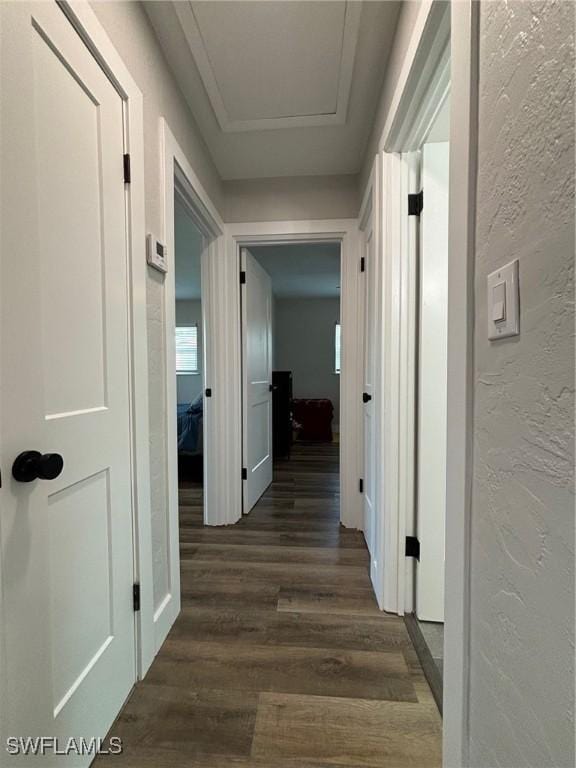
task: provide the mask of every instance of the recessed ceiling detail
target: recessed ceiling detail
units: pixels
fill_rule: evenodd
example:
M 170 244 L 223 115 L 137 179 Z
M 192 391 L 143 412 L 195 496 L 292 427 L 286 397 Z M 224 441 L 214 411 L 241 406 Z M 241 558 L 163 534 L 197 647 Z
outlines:
M 356 174 L 360 170 L 379 102 L 383 80 L 400 8 L 399 0 L 338 0 L 207 0 L 147 0 L 142 4 L 193 117 L 222 180 L 346 174 Z
M 302 2 L 175 2 L 174 8 L 221 130 L 227 133 L 273 129 L 341 125 L 346 122 L 359 30 L 362 4 L 358 2 Z

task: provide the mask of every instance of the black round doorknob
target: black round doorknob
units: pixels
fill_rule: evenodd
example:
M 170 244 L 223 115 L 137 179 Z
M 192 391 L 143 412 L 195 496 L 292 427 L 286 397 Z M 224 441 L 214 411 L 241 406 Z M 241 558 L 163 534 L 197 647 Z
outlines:
M 42 454 L 37 451 L 24 451 L 15 459 L 12 469 L 12 474 L 15 480 L 22 482 L 31 482 L 37 479 L 43 479 L 50 480 L 54 479 L 60 475 L 62 471 L 64 463 L 61 455 L 57 453 L 50 453 Z

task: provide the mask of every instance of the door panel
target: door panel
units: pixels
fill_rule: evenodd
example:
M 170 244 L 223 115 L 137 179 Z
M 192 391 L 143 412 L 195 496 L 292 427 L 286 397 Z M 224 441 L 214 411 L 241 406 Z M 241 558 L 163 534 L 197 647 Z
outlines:
M 112 565 L 110 555 L 110 513 L 108 471 L 105 470 L 48 496 L 48 513 L 50 520 L 52 650 L 54 696 L 53 701 L 54 709 L 59 710 L 86 670 L 90 668 L 101 651 L 110 641 L 113 635 L 112 596 Z M 74 625 L 67 619 L 71 615 L 75 617 Z
M 272 481 L 272 396 L 271 392 L 272 370 L 272 294 L 270 277 L 246 248 L 242 250 L 242 267 L 246 277 L 242 296 L 243 318 L 243 418 L 244 426 L 243 433 L 244 465 L 248 471 L 244 483 L 244 512 L 248 513 Z
M 53 735 L 59 738 L 104 736 L 135 681 L 135 640 L 132 604 L 133 558 L 130 447 L 128 322 L 126 229 L 123 172 L 124 133 L 122 100 L 56 3 L 1 3 L 2 148 L 2 249 L 0 266 L 2 322 L 0 330 L 1 372 L 0 419 L 2 477 L 0 529 L 4 605 L 2 620 L 6 660 L 2 682 L 8 704 L 1 735 Z M 62 473 L 55 479 L 20 483 L 10 478 L 11 463 L 22 450 L 60 453 L 65 461 Z M 91 757 L 76 758 L 56 764 L 87 765 Z
M 86 90 L 87 83 L 64 65 L 56 51 L 39 32 L 33 35 L 35 121 L 43 129 L 36 133 L 37 183 L 39 226 L 44 252 L 52 257 L 40 259 L 45 408 L 48 416 L 88 408 L 101 407 L 105 404 L 103 288 L 103 195 L 99 153 L 101 108 L 94 96 Z M 55 108 L 56 104 L 67 105 L 70 120 L 64 120 Z M 116 119 L 121 119 L 121 102 L 113 105 Z M 74 318 L 74 333 L 70 328 L 70 318 Z M 53 227 L 54 222 L 67 225 Z M 62 377 L 63 370 L 71 374 Z
M 364 533 L 369 551 L 374 556 L 375 544 L 375 504 L 376 458 L 374 404 L 374 381 L 375 367 L 374 363 L 376 323 L 375 314 L 375 298 L 376 282 L 374 276 L 374 237 L 371 214 L 364 230 L 364 244 L 363 248 L 364 264 L 364 375 L 363 391 L 365 401 L 363 406 L 364 438 Z
M 445 543 L 447 395 L 448 209 L 449 143 L 424 144 L 422 156 L 422 177 L 424 193 L 424 205 L 420 219 L 420 285 L 418 395 L 417 530 L 420 543 L 420 559 L 417 563 L 416 612 L 420 619 L 440 622 L 444 621 L 444 577 Z

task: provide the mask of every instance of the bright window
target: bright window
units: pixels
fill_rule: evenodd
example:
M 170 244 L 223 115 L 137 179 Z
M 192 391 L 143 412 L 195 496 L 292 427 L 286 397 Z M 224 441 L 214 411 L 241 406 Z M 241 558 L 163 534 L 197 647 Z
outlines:
M 198 325 L 176 327 L 176 370 L 177 374 L 199 374 L 198 348 Z
M 340 323 L 336 323 L 335 326 L 335 373 L 340 375 L 341 369 L 341 327 Z

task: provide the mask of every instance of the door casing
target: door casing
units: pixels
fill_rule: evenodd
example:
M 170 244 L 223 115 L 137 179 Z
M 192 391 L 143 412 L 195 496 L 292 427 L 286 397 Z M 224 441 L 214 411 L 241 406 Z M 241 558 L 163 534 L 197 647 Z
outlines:
M 167 504 L 165 510 L 168 544 L 167 560 L 168 580 L 166 593 L 155 608 L 151 632 L 156 653 L 159 649 L 180 611 L 180 573 L 178 507 L 177 405 L 175 342 L 175 259 L 174 198 L 176 193 L 205 240 L 201 259 L 201 289 L 204 366 L 204 389 L 211 389 L 211 397 L 204 397 L 204 524 L 220 526 L 226 518 L 226 510 L 230 497 L 227 481 L 227 465 L 220 455 L 225 452 L 226 409 L 228 401 L 227 382 L 230 375 L 224 350 L 229 316 L 219 297 L 221 258 L 224 224 L 165 120 L 162 119 L 160 128 L 162 167 L 161 190 L 163 205 L 162 239 L 167 248 L 167 271 L 164 281 L 164 315 L 166 388 Z M 153 558 L 151 549 L 145 556 Z
M 240 311 L 240 286 L 238 273 L 240 261 L 240 248 L 261 245 L 273 245 L 294 242 L 308 243 L 339 242 L 341 247 L 341 316 L 342 338 L 342 368 L 340 383 L 340 463 L 341 523 L 346 527 L 362 529 L 363 507 L 359 484 L 362 467 L 362 409 L 361 396 L 362 390 L 363 336 L 361 283 L 360 279 L 359 244 L 357 220 L 346 220 L 267 222 L 232 224 L 226 226 L 226 259 L 236 266 L 233 276 L 236 296 L 235 303 L 239 329 Z M 237 433 L 228 432 L 234 442 L 233 451 L 238 457 L 237 468 L 241 469 L 242 443 L 241 418 L 241 378 L 239 369 L 236 377 L 238 418 L 232 413 L 232 424 L 239 424 Z M 234 524 L 241 516 L 241 504 L 237 505 L 228 522 Z M 238 497 L 241 501 L 242 479 L 238 471 Z M 234 342 L 240 352 L 241 339 L 239 332 Z M 236 351 L 231 349 L 231 354 L 236 355 Z

